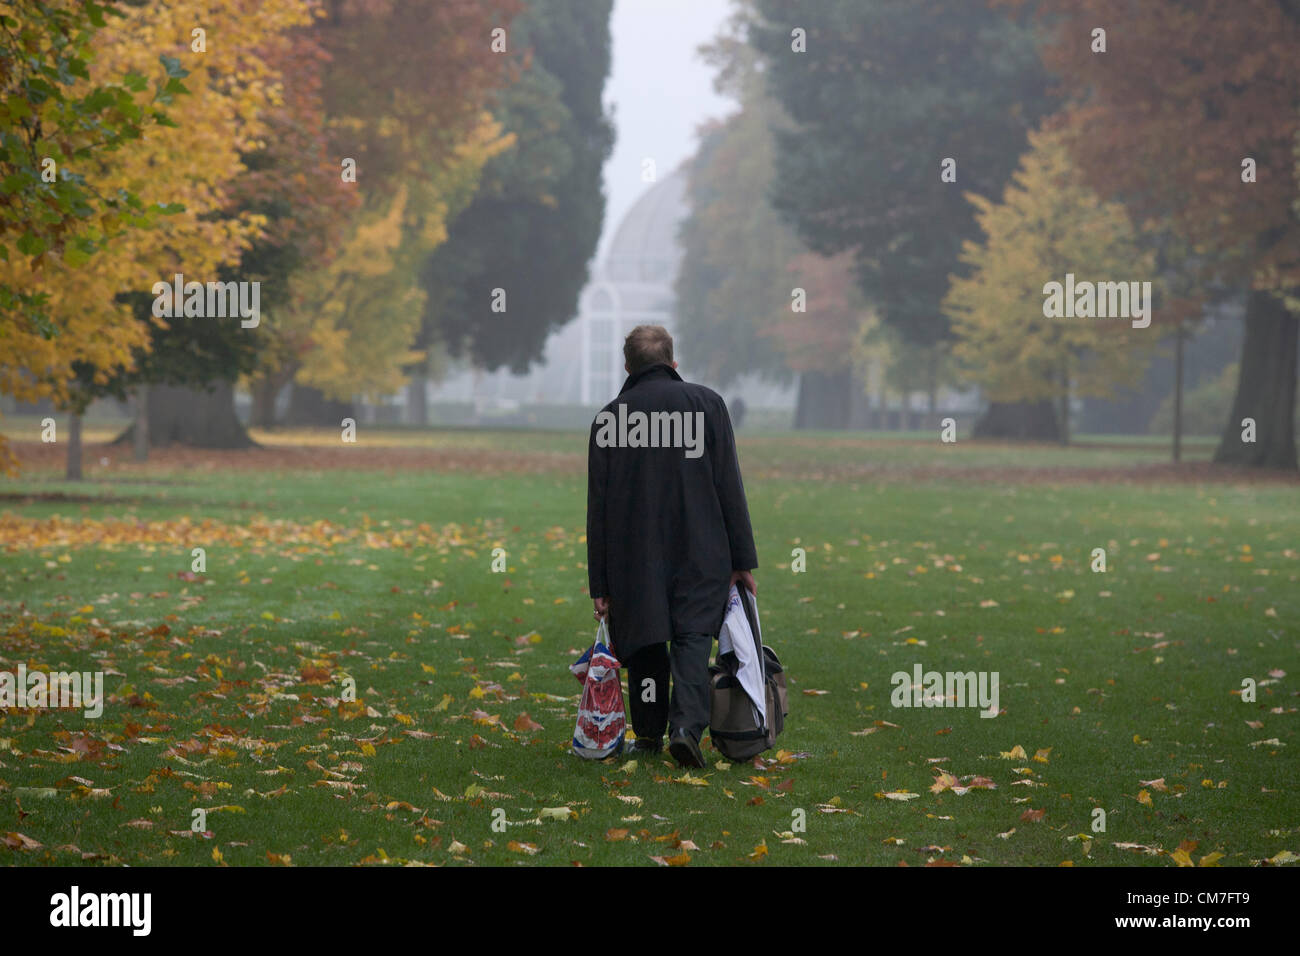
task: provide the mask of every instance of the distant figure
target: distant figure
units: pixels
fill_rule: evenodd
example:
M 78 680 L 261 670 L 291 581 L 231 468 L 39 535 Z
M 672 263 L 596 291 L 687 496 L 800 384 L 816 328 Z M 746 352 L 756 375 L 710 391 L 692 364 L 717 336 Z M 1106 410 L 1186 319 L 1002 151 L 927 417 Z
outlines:
M 676 371 L 671 335 L 661 326 L 638 326 L 628 334 L 623 348 L 628 376 L 617 398 L 606 405 L 593 424 L 589 442 L 587 533 L 589 585 L 596 619 L 607 618 L 614 654 L 627 665 L 631 723 L 635 732 L 634 752 L 648 756 L 662 750 L 665 731 L 669 734 L 668 752 L 682 767 L 706 766 L 699 741 L 710 720 L 708 660 L 725 615 L 730 586 L 737 582 L 754 593 L 755 545 L 727 407 L 721 396 L 706 387 L 684 382 Z
M 737 431 L 742 427 L 747 408 L 746 404 L 741 396 L 737 395 L 730 404 L 730 415 L 734 427 Z

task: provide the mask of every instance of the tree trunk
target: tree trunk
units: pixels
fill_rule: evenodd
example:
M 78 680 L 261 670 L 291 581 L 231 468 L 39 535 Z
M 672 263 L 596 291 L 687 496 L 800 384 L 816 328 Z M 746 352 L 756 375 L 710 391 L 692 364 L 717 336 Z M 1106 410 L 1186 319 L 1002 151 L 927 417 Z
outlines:
M 933 428 L 938 426 L 937 407 L 938 376 L 939 370 L 939 346 L 935 345 L 930 351 L 928 370 L 927 393 L 927 416 L 929 420 L 925 427 Z
M 848 420 L 848 427 L 857 430 L 868 430 L 871 426 L 871 418 L 870 401 L 867 392 L 867 384 L 863 377 L 854 372 L 851 376 L 850 406 Z
M 73 481 L 81 481 L 83 477 L 82 461 L 83 457 L 82 432 L 82 418 L 80 414 L 72 413 L 70 417 L 66 465 L 66 480 Z
M 166 385 L 154 385 L 149 388 L 147 401 L 149 442 L 152 447 L 162 447 L 176 443 L 202 448 L 233 449 L 257 447 L 235 414 L 232 381 L 217 381 L 210 390 Z M 114 444 L 134 442 L 134 425 L 114 439 Z
M 991 402 L 985 413 L 975 422 L 972 433 L 974 438 L 985 438 L 1053 441 L 1059 440 L 1060 430 L 1055 411 L 1049 399 L 1038 402 L 1019 402 L 1013 403 Z
M 348 418 L 357 419 L 356 411 L 351 402 L 340 402 L 326 398 L 322 391 L 295 383 L 292 387 L 289 407 L 286 418 L 288 423 L 292 425 L 323 426 L 339 427 L 343 419 Z
M 1060 444 L 1068 447 L 1070 439 L 1069 421 L 1070 417 L 1070 383 L 1068 367 L 1068 358 L 1061 361 L 1060 375 L 1061 397 L 1060 401 L 1059 420 Z
M 275 427 L 275 401 L 278 389 L 270 377 L 263 376 L 254 381 L 252 390 L 251 425 L 257 428 L 268 429 Z
M 852 382 L 851 372 L 847 369 L 837 373 L 803 372 L 800 379 L 795 418 L 795 429 L 845 429 L 849 424 Z
M 1238 385 L 1231 413 L 1213 460 L 1221 463 L 1297 470 L 1297 461 L 1294 430 L 1294 412 L 1296 392 L 1298 322 L 1296 317 L 1288 314 L 1282 302 L 1270 293 L 1252 290 L 1247 300 Z M 1243 418 L 1255 421 L 1255 442 L 1242 441 Z
M 1183 332 L 1183 324 L 1180 318 L 1175 331 L 1175 380 L 1173 414 L 1173 462 L 1180 462 L 1181 456 L 1184 362 L 1185 339 Z
M 419 369 L 412 372 L 411 382 L 408 387 L 408 423 L 421 426 L 428 426 L 427 376 L 424 372 L 424 368 L 422 364 Z
M 148 414 L 147 407 L 148 385 L 143 383 L 136 388 L 134 401 L 135 409 L 133 432 L 133 460 L 137 462 L 144 462 L 148 461 L 149 441 Z

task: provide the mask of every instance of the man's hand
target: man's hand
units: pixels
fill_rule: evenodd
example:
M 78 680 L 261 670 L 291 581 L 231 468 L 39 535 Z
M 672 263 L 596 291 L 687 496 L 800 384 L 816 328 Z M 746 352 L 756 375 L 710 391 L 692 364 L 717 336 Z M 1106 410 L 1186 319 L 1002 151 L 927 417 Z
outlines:
M 609 608 L 609 601 L 608 597 L 601 597 L 599 598 L 593 598 L 594 612 L 594 618 L 599 621 L 607 616 Z
M 741 583 L 751 594 L 756 596 L 756 584 L 751 572 L 748 570 L 734 570 L 731 577 L 729 586 L 734 584 Z

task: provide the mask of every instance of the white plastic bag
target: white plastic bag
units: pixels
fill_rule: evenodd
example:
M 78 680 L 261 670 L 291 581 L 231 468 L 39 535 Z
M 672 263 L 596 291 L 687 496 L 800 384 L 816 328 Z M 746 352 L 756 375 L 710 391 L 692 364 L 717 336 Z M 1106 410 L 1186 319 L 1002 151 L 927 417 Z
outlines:
M 756 635 L 748 620 L 737 585 L 733 584 L 730 589 L 726 613 L 718 638 L 719 645 L 718 656 L 733 652 L 737 662 L 736 677 L 749 698 L 754 711 L 756 726 L 762 730 L 767 730 L 761 634 L 761 624 Z M 755 597 L 749 593 L 748 598 L 753 602 L 754 620 L 758 625 L 758 611 Z

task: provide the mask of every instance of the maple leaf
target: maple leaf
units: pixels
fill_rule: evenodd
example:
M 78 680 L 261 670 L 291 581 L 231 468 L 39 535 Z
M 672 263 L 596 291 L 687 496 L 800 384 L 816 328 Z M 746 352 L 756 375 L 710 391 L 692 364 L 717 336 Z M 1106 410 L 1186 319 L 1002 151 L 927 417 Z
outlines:
M 533 720 L 527 712 L 522 712 L 515 720 L 512 725 L 515 731 L 524 732 L 531 732 L 545 729 L 543 725 Z

